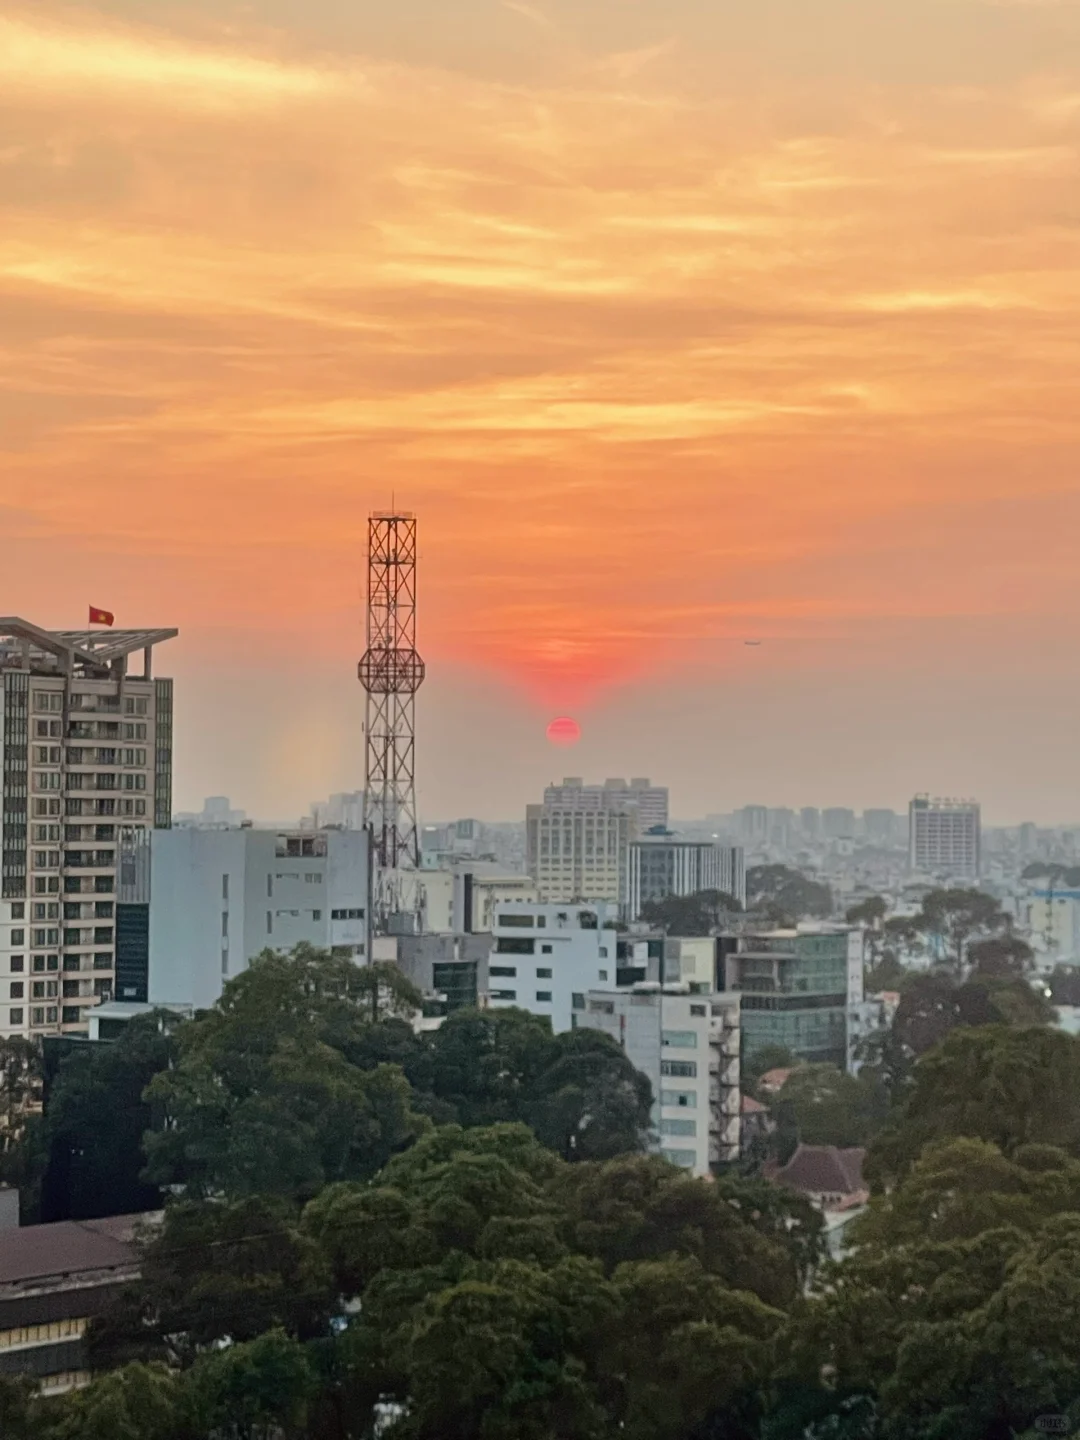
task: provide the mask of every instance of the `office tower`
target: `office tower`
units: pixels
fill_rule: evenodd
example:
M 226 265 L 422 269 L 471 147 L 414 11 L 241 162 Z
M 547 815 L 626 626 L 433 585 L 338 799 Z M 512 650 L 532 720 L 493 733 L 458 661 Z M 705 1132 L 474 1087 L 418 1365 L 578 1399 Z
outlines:
M 115 994 L 117 930 L 117 852 L 122 835 L 171 826 L 173 685 L 151 673 L 154 647 L 179 633 L 174 629 L 127 631 L 48 631 L 19 618 L 0 619 L 0 679 L 2 683 L 2 894 L 0 898 L 0 1033 L 5 1036 L 88 1030 L 90 1010 Z
M 697 1176 L 709 1176 L 713 1166 L 739 1158 L 740 1106 L 740 996 L 733 994 L 689 993 L 686 985 L 667 986 L 646 982 L 628 989 L 594 988 L 584 996 L 584 1007 L 574 1014 L 576 1027 L 602 1030 L 621 1045 L 634 1067 L 650 1079 L 654 1097 L 652 1121 L 661 1155 Z
M 682 839 L 670 832 L 663 834 L 645 834 L 630 842 L 629 853 L 627 912 L 630 920 L 638 919 L 643 905 L 673 896 L 688 896 L 704 891 L 719 891 L 732 896 L 745 907 L 745 874 L 744 853 L 741 847 Z
M 526 807 L 526 867 L 543 901 L 604 901 L 618 906 L 626 902 L 629 842 L 638 832 L 638 812 L 622 805 L 620 792 L 588 787 L 594 794 L 586 794 L 585 786 L 548 787 L 544 804 Z
M 979 804 L 971 800 L 933 799 L 926 795 L 918 795 L 911 801 L 909 812 L 909 864 L 913 872 L 938 878 L 973 881 L 979 878 L 981 858 L 981 821 Z
M 852 839 L 855 833 L 855 813 L 852 809 L 840 807 L 826 808 L 822 813 L 822 826 L 824 837 L 828 839 Z
M 300 943 L 331 949 L 362 964 L 370 957 L 370 836 L 366 830 L 276 831 L 245 827 L 231 830 L 181 829 L 129 836 L 121 843 L 116 1000 L 122 1003 L 147 1003 L 206 1009 L 218 999 L 226 982 L 247 968 L 253 958 L 268 949 L 287 953 Z
M 719 940 L 721 953 L 719 961 L 724 990 L 741 994 L 742 1052 L 745 1060 L 766 1046 L 783 1046 L 799 1059 L 811 1063 L 832 1063 L 844 1069 L 848 1062 L 848 1011 L 863 1000 L 862 933 L 857 927 L 808 922 L 792 928 L 726 935 Z
M 803 807 L 800 812 L 799 821 L 802 834 L 805 839 L 812 841 L 818 840 L 821 836 L 822 823 L 820 810 L 815 807 Z
M 888 846 L 896 843 L 900 832 L 900 817 L 892 809 L 868 809 L 863 812 L 863 827 L 866 840 L 871 843 Z
M 586 785 L 580 777 L 566 777 L 561 784 L 545 787 L 544 804 L 568 807 L 580 810 L 614 808 L 627 810 L 635 816 L 638 830 L 641 834 L 654 827 L 667 827 L 669 816 L 669 793 L 666 787 L 653 786 L 647 777 L 632 778 L 629 783 L 620 778 L 609 778 L 601 785 Z

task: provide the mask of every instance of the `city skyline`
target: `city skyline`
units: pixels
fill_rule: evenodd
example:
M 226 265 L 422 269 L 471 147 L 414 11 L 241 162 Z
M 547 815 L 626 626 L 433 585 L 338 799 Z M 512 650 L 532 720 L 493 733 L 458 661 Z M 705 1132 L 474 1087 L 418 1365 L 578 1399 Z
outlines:
M 178 625 L 178 804 L 231 789 L 253 813 L 299 812 L 310 796 L 360 784 L 363 545 L 368 512 L 396 501 L 422 517 L 419 634 L 430 677 L 418 702 L 420 812 L 515 815 L 557 768 L 544 728 L 561 713 L 581 722 L 573 770 L 665 774 L 677 814 L 767 801 L 903 805 L 918 790 L 979 795 L 988 817 L 1051 823 L 1080 812 L 1071 722 L 1080 694 L 1068 640 L 1080 603 L 1072 551 L 1080 420 L 1068 385 L 1077 357 L 1080 268 L 1064 190 L 1076 169 L 1078 6 L 934 0 L 700 5 L 697 0 L 466 0 L 462 3 L 174 0 L 159 6 L 104 0 L 91 9 L 38 0 L 6 6 L 0 33 L 5 149 L 0 216 L 0 509 L 7 611 L 69 628 L 100 603 L 123 625 Z

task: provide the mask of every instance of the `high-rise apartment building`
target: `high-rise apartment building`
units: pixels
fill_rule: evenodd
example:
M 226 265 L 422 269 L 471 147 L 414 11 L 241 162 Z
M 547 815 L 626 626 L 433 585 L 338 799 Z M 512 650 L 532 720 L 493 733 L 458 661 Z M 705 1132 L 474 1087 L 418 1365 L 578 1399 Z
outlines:
M 745 872 L 744 853 L 741 847 L 684 839 L 670 832 L 645 834 L 632 841 L 629 850 L 627 916 L 632 921 L 638 919 L 643 905 L 673 896 L 688 896 L 704 891 L 718 891 L 731 895 L 745 908 Z
M 179 633 L 173 629 L 130 631 L 48 631 L 19 618 L 0 619 L 0 712 L 2 847 L 0 894 L 0 1036 L 87 1031 L 89 1010 L 116 993 L 118 847 L 123 833 L 171 826 L 173 681 L 152 675 L 153 648 Z
M 549 787 L 544 804 L 526 807 L 526 870 L 536 883 L 540 900 L 557 902 L 602 901 L 621 906 L 626 902 L 630 840 L 639 833 L 639 812 L 623 805 L 617 792 L 608 792 L 599 787 Z M 603 803 L 594 803 L 597 790 Z
M 980 872 L 981 852 L 981 816 L 979 804 L 971 800 L 933 799 L 926 795 L 918 795 L 909 804 L 909 861 L 912 872 L 944 879 L 977 880 Z
M 628 783 L 622 778 L 609 778 L 601 785 L 586 785 L 580 777 L 566 777 L 560 785 L 549 785 L 545 790 L 543 804 L 579 810 L 619 809 L 631 812 L 636 818 L 638 831 L 642 833 L 656 826 L 667 827 L 669 820 L 669 793 L 666 787 L 653 786 L 647 777 L 632 778 Z

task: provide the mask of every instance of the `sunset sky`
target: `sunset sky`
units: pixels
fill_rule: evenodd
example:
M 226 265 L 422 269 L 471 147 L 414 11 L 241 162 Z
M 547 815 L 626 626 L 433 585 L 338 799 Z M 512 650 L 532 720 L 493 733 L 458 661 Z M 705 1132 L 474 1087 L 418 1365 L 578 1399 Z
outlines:
M 176 804 L 187 809 L 217 791 L 259 816 L 292 817 L 321 795 L 362 785 L 362 590 L 367 513 L 397 503 L 419 516 L 421 645 L 430 673 L 420 706 L 420 804 L 424 817 L 514 818 L 552 776 L 642 774 L 671 785 L 676 816 L 754 803 L 904 805 L 915 790 L 978 795 L 991 822 L 1080 820 L 1080 0 L 103 0 L 102 4 L 0 3 L 0 610 L 58 627 L 83 624 L 88 602 L 114 609 L 119 625 L 179 625 L 159 664 L 178 682 Z M 581 721 L 576 749 L 552 749 L 544 728 L 560 712 Z

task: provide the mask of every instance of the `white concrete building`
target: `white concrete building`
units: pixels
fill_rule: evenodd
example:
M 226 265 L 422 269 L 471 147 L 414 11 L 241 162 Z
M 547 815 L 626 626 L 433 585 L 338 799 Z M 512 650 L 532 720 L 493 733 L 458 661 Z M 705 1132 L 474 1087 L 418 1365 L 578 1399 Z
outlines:
M 731 895 L 744 907 L 746 897 L 744 852 L 741 847 L 684 839 L 671 832 L 645 834 L 631 841 L 628 854 L 627 919 L 637 920 L 644 904 L 660 901 L 671 896 L 688 896 L 704 891 L 718 891 Z
M 1080 890 L 1064 885 L 1052 887 L 1045 879 L 1028 892 L 1026 900 L 1026 921 L 1029 932 L 1029 941 L 1036 953 L 1039 968 L 1050 972 L 1056 965 L 1080 965 Z
M 171 823 L 173 681 L 152 675 L 153 647 L 177 635 L 176 630 L 47 631 L 19 618 L 0 619 L 0 819 L 2 823 L 2 882 L 0 886 L 0 1037 L 58 1032 L 87 1033 L 91 1008 L 112 998 L 116 990 L 118 934 L 124 921 L 117 898 L 117 851 L 122 830 L 139 834 Z
M 582 1008 L 584 995 L 590 988 L 615 983 L 617 933 L 614 928 L 616 907 L 601 904 L 585 905 L 535 904 L 514 900 L 499 905 L 495 911 L 488 974 L 488 1004 L 493 1008 L 517 1007 L 550 1018 L 554 1034 L 573 1028 L 573 1015 Z
M 915 874 L 951 880 L 974 882 L 979 879 L 981 859 L 981 821 L 980 806 L 972 800 L 932 799 L 925 794 L 911 799 L 909 810 L 909 866 Z
M 124 963 L 117 999 L 206 1008 L 219 998 L 224 985 L 266 948 L 286 952 L 301 942 L 341 951 L 364 965 L 370 956 L 370 856 L 368 832 L 339 830 L 283 832 L 243 829 L 228 831 L 179 830 L 158 833 L 122 854 L 124 900 L 146 912 L 146 955 L 142 993 L 138 965 Z
M 620 1044 L 633 1065 L 650 1079 L 654 1096 L 653 1120 L 659 1151 L 675 1164 L 705 1177 L 714 1165 L 738 1159 L 740 1130 L 740 1004 L 738 994 L 692 994 L 689 986 L 646 982 L 625 990 L 590 990 L 575 1020 L 578 1026 L 603 1030 Z
M 637 830 L 637 812 L 615 805 L 582 805 L 573 793 L 565 802 L 528 806 L 526 817 L 526 867 L 543 902 L 603 902 L 617 907 L 626 904 L 629 846 Z

